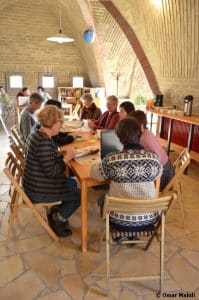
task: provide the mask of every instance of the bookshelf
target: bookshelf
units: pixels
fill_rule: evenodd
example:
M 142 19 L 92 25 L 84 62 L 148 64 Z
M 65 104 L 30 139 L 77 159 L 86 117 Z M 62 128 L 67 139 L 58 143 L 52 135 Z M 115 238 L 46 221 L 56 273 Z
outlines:
M 83 94 L 87 92 L 89 93 L 90 92 L 90 88 L 85 87 L 81 88 L 65 87 L 61 86 L 63 87 L 58 87 L 58 100 L 62 103 L 62 107 L 64 110 L 64 114 L 67 115 L 71 115 L 71 113 L 77 104 L 83 105 L 82 104 L 80 100 L 80 99 Z M 70 108 L 71 105 L 71 110 Z
M 67 87 L 61 86 L 63 87 L 58 87 L 58 100 L 61 101 L 62 105 L 62 107 L 69 105 L 69 104 L 72 105 L 73 110 L 77 103 L 78 104 L 82 105 L 81 101 L 80 100 L 81 96 L 85 93 L 91 93 L 97 106 L 101 107 L 102 108 L 105 103 L 105 89 L 103 88 L 97 88 L 87 87 L 79 88 Z M 105 111 L 104 110 L 104 109 L 101 110 Z
M 87 92 L 89 93 L 90 92 L 90 88 L 85 87 L 81 88 L 65 87 L 58 87 L 58 99 L 62 102 L 67 102 L 69 104 L 77 104 L 82 95 Z

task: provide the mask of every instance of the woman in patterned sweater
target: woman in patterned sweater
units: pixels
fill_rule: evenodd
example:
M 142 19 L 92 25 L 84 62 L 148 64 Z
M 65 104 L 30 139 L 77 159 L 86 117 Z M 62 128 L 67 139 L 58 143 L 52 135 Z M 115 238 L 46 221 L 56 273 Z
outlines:
M 141 131 L 140 126 L 134 118 L 125 118 L 119 122 L 116 128 L 116 133 L 124 147 L 123 151 L 111 153 L 105 156 L 102 161 L 92 166 L 91 170 L 91 174 L 93 178 L 99 181 L 102 181 L 106 179 L 111 179 L 109 194 L 111 196 L 122 198 L 132 198 L 136 199 L 153 198 L 157 197 L 154 183 L 155 179 L 161 175 L 162 169 L 161 165 L 156 154 L 152 152 L 145 151 L 138 141 L 140 141 Z M 112 211 L 110 215 L 110 223 L 112 227 L 117 230 L 127 232 L 135 230 L 143 230 L 154 224 L 157 220 L 158 215 L 154 213 L 138 214 L 122 214 Z
M 57 235 L 66 237 L 72 234 L 71 230 L 68 227 L 68 219 L 80 205 L 80 191 L 77 187 L 77 182 L 73 179 L 65 176 L 66 165 L 74 156 L 74 149 L 70 150 L 63 156 L 54 143 L 52 137 L 58 134 L 63 122 L 63 111 L 53 105 L 49 105 L 42 108 L 37 115 L 41 127 L 32 134 L 29 137 L 26 144 L 25 155 L 25 163 L 22 183 L 25 191 L 33 203 L 40 203 L 62 201 L 61 205 L 54 207 L 49 216 L 49 221 L 50 225 Z

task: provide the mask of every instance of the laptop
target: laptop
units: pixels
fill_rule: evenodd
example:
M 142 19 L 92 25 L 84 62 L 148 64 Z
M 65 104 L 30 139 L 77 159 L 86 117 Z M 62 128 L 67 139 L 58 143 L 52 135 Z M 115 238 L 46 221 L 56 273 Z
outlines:
M 29 103 L 29 96 L 19 96 L 18 99 L 18 105 L 21 106 L 27 106 Z
M 115 130 L 101 130 L 101 140 L 100 138 L 101 144 L 101 159 L 105 157 L 104 156 L 110 153 L 111 152 L 117 151 L 121 151 L 123 149 L 123 145 L 120 143 L 119 139 L 115 133 Z

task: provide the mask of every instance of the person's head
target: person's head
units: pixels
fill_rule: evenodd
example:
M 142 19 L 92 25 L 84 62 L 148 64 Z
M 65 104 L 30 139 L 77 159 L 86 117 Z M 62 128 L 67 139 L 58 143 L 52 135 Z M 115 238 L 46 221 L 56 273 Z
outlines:
M 39 122 L 41 126 L 42 127 L 47 130 L 50 135 L 53 136 L 58 134 L 62 125 L 64 121 L 64 112 L 56 106 L 54 105 L 46 105 L 48 106 L 44 106 L 37 114 L 37 117 Z
M 83 103 L 84 107 L 89 108 L 90 108 L 93 102 L 93 98 L 91 94 L 89 93 L 84 93 L 81 98 Z
M 140 125 L 142 130 L 142 131 L 147 128 L 147 119 L 146 115 L 143 111 L 139 110 L 135 110 L 137 111 L 132 112 L 130 115 L 136 119 Z
M 118 137 L 120 141 L 124 146 L 129 145 L 140 142 L 141 130 L 140 125 L 135 118 L 131 117 L 127 117 L 127 118 L 120 120 L 117 125 L 115 129 L 115 132 Z
M 117 111 L 118 99 L 116 96 L 112 95 L 110 96 L 108 96 L 107 99 L 106 105 L 109 112 L 113 112 Z
M 23 87 L 22 92 L 24 96 L 29 96 L 30 95 L 30 91 L 28 87 Z
M 50 99 L 46 101 L 45 104 L 46 105 L 54 105 L 61 109 L 62 108 L 61 104 L 62 103 L 57 100 L 51 99 Z
M 32 93 L 29 100 L 29 106 L 33 112 L 34 111 L 35 111 L 39 109 L 44 100 L 42 96 L 38 93 Z
M 120 112 L 119 110 L 120 121 L 121 120 L 127 117 L 131 112 L 135 111 L 135 108 L 133 103 L 129 101 L 125 101 L 121 103 L 119 107 Z
M 38 86 L 38 88 L 37 89 L 39 93 L 46 91 L 45 90 L 42 86 Z

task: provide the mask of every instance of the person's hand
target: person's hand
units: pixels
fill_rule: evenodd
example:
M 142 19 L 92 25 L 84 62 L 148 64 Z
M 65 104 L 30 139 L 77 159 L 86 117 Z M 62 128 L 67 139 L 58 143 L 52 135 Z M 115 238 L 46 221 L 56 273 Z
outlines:
M 94 122 L 90 121 L 88 121 L 88 124 L 89 128 L 94 129 L 95 127 L 95 126 Z
M 67 163 L 71 161 L 75 156 L 75 152 L 74 148 L 69 148 L 64 156 L 64 158 L 63 159 L 65 163 Z

